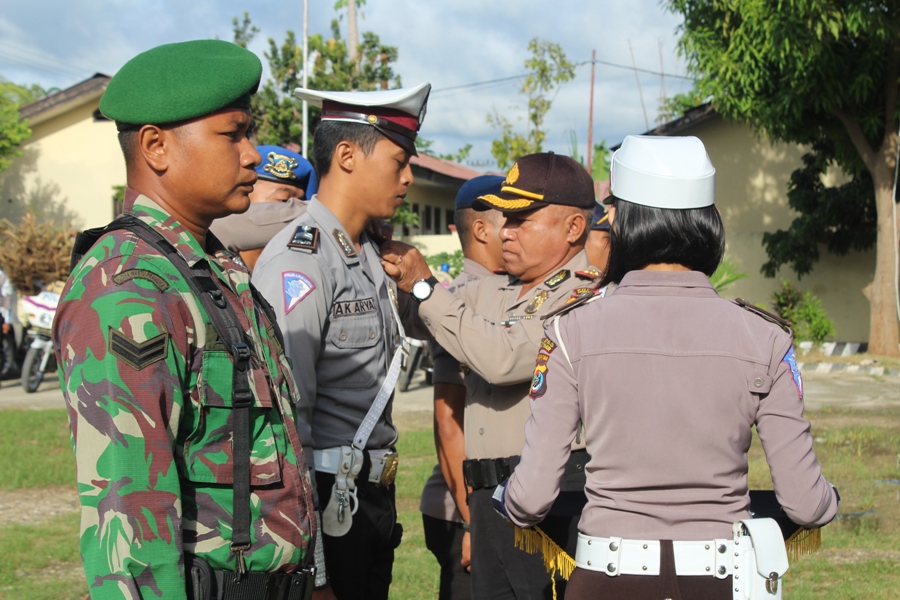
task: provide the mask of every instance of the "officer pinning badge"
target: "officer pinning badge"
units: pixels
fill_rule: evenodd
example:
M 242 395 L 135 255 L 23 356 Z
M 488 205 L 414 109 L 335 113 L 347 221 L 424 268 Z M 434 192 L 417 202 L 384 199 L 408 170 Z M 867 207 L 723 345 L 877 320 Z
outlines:
M 803 400 L 803 388 L 802 379 L 799 367 L 797 363 L 795 352 L 792 346 L 786 354 L 783 360 L 790 368 L 795 385 L 797 389 L 799 399 Z
M 296 229 L 287 245 L 288 247 L 309 250 L 313 250 L 317 247 L 318 237 L 318 228 L 307 225 L 299 225 Z
M 316 287 L 312 280 L 306 275 L 300 272 L 290 271 L 282 272 L 283 286 L 284 312 L 287 314 L 312 292 Z
M 109 327 L 108 349 L 110 353 L 135 369 L 139 370 L 165 359 L 168 353 L 168 346 L 169 332 L 164 332 L 142 342 L 137 342 L 118 330 Z
M 571 274 L 569 270 L 563 269 L 544 281 L 544 285 L 545 285 L 552 289 L 558 286 L 569 278 Z
M 333 231 L 333 236 L 340 246 L 345 255 L 349 258 L 355 257 L 357 254 L 355 249 L 348 239 L 346 234 L 342 230 L 335 228 Z
M 548 291 L 544 290 L 538 293 L 525 308 L 524 311 L 525 313 L 530 315 L 536 313 L 540 308 L 544 302 L 548 299 L 550 295 Z
M 263 168 L 268 173 L 280 179 L 291 180 L 297 177 L 293 170 L 298 167 L 299 163 L 295 158 L 274 152 L 269 152 L 266 158 L 268 162 Z

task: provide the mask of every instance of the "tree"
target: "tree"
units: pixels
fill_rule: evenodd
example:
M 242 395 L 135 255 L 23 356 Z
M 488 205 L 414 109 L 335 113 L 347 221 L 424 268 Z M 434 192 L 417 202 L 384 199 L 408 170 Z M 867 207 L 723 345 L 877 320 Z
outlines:
M 4 170 L 21 154 L 20 145 L 31 136 L 31 131 L 26 120 L 20 118 L 19 106 L 41 97 L 45 93 L 40 87 L 35 85 L 28 87 L 16 85 L 0 77 L 0 171 Z
M 356 61 L 351 61 L 347 43 L 341 36 L 338 18 L 331 21 L 331 37 L 326 39 L 322 34 L 311 35 L 309 39 L 310 72 L 307 83 L 311 89 L 348 91 L 353 90 L 366 91 L 399 87 L 402 81 L 392 68 L 399 55 L 398 48 L 381 44 L 379 36 L 372 32 L 363 32 Z M 274 38 L 268 38 L 269 50 L 264 54 L 268 62 L 272 78 L 265 82 L 252 100 L 257 143 L 283 145 L 287 143 L 302 145 L 301 101 L 294 96 L 294 89 L 301 85 L 303 64 L 302 47 L 298 45 L 295 33 L 289 30 L 283 42 L 279 45 Z M 250 16 L 245 12 L 242 19 L 233 18 L 233 41 L 244 48 L 260 30 L 251 24 Z M 314 130 L 319 112 L 315 107 L 310 107 L 310 131 Z M 347 5 L 338 2 L 335 9 L 340 9 Z
M 895 254 L 892 185 L 898 145 L 898 76 L 900 72 L 900 3 L 896 0 L 850 2 L 825 0 L 774 2 L 767 0 L 668 0 L 671 9 L 684 15 L 679 49 L 687 56 L 689 70 L 697 77 L 696 88 L 702 97 L 711 96 L 716 109 L 728 120 L 744 122 L 773 141 L 811 145 L 828 138 L 834 145 L 825 155 L 854 180 L 860 191 L 868 187 L 863 179 L 870 176 L 876 215 L 876 265 L 872 283 L 863 290 L 871 307 L 869 350 L 877 354 L 900 355 L 900 329 L 895 311 Z M 865 206 L 865 196 L 842 209 L 844 215 Z M 809 207 L 819 210 L 823 189 Z M 827 236 L 827 230 L 814 233 L 813 237 Z M 793 237 L 801 228 L 787 232 Z
M 501 170 L 508 168 L 520 157 L 529 154 L 541 152 L 546 135 L 544 128 L 544 119 L 550 108 L 560 85 L 574 78 L 576 66 L 568 60 L 564 51 L 560 45 L 533 37 L 527 46 L 532 56 L 523 63 L 528 71 L 520 92 L 527 97 L 527 124 L 525 134 L 517 133 L 509 119 L 495 108 L 487 117 L 488 122 L 495 128 L 500 130 L 500 138 L 492 142 L 492 154 Z

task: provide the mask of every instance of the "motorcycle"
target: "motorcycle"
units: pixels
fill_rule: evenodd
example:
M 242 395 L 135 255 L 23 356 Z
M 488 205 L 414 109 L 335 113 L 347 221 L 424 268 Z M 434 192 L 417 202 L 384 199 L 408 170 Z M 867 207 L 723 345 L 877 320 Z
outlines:
M 409 348 L 409 355 L 407 360 L 400 373 L 398 380 L 398 387 L 399 391 L 403 392 L 407 391 L 415 372 L 420 369 L 424 371 L 426 385 L 432 385 L 433 364 L 427 341 L 419 340 L 408 338 Z
M 39 294 L 22 298 L 19 303 L 19 313 L 26 328 L 26 332 L 23 339 L 23 346 L 28 348 L 21 369 L 21 382 L 24 389 L 27 393 L 33 393 L 37 391 L 47 370 L 55 371 L 56 363 L 51 338 L 51 328 L 59 300 L 62 284 L 48 286 Z

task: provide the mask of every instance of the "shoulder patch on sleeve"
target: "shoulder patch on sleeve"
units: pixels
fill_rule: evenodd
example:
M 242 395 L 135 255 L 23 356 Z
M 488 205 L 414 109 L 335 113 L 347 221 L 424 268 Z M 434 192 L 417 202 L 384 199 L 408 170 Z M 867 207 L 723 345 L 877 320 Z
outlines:
M 143 342 L 137 342 L 121 332 L 109 327 L 108 351 L 135 369 L 139 370 L 165 359 L 168 353 L 168 346 L 169 332 L 163 332 Z
M 306 275 L 300 272 L 292 271 L 286 271 L 282 273 L 283 285 L 284 313 L 287 314 L 312 292 L 316 287 L 312 280 Z
M 299 225 L 295 231 L 287 245 L 289 248 L 293 248 L 309 250 L 315 250 L 318 242 L 318 228 L 308 225 Z
M 787 352 L 783 359 L 783 361 L 789 366 L 798 394 L 798 396 L 802 401 L 803 397 L 803 385 L 800 370 L 796 360 L 796 356 L 793 346 Z
M 116 274 L 111 277 L 112 281 L 118 286 L 135 279 L 143 279 L 149 282 L 161 292 L 165 291 L 171 286 L 162 277 L 157 274 L 145 269 L 131 269 Z
M 781 317 L 756 306 L 741 298 L 736 298 L 733 303 L 742 308 L 768 321 L 777 325 L 787 332 L 792 334 L 791 323 Z

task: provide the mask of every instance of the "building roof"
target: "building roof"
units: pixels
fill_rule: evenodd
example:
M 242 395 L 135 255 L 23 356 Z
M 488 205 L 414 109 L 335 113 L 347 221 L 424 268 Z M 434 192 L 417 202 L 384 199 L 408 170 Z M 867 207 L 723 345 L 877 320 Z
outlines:
M 32 125 L 45 121 L 63 112 L 72 106 L 82 104 L 100 97 L 112 77 L 97 72 L 95 75 L 88 79 L 63 90 L 56 91 L 30 103 L 23 105 L 19 110 L 21 117 L 29 119 Z
M 434 157 L 420 152 L 419 155 L 411 157 L 410 163 L 417 183 L 429 182 L 434 185 L 442 186 L 447 185 L 458 187 L 464 182 L 483 174 L 480 172 L 455 162 Z
M 698 124 L 709 120 L 719 115 L 710 101 L 692 108 L 687 111 L 680 117 L 660 125 L 653 129 L 647 131 L 640 135 L 659 136 L 672 136 L 677 135 L 685 130 Z M 613 151 L 617 150 L 622 144 L 617 144 L 610 149 Z

